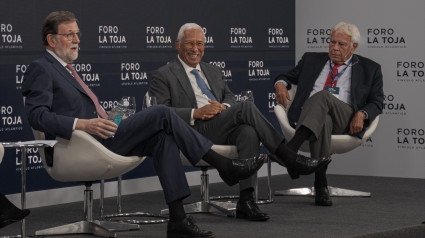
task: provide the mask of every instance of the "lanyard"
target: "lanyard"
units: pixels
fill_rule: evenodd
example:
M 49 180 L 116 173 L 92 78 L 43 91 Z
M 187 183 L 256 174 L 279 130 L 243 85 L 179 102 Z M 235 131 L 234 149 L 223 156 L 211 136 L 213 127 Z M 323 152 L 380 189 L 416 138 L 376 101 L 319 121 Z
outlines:
M 352 62 L 352 57 L 344 69 L 335 76 L 334 75 L 331 64 L 331 60 L 329 58 L 329 60 L 328 63 L 329 61 L 330 72 L 332 80 L 332 85 L 336 84 L 336 82 L 338 79 L 346 70 L 351 64 Z

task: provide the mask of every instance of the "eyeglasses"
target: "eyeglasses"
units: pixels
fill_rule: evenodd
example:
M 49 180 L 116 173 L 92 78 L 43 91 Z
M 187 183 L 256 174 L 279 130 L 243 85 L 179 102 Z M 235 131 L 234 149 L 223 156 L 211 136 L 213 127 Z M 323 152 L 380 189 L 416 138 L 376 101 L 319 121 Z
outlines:
M 80 39 L 82 34 L 80 33 L 82 32 L 78 32 L 76 33 L 60 34 L 59 34 L 58 33 L 54 35 L 59 35 L 65 36 L 68 41 L 70 41 L 74 40 L 75 36 L 79 37 L 77 38 Z
M 186 48 L 193 48 L 195 46 L 199 48 L 203 48 L 205 46 L 205 42 L 201 41 L 187 41 L 183 42 L 183 43 Z

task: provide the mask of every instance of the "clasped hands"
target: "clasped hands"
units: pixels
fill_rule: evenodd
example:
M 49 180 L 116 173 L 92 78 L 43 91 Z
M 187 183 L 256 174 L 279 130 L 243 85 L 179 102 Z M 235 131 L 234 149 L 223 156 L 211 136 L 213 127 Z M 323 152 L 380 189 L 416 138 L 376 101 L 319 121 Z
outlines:
M 194 119 L 207 120 L 212 118 L 218 114 L 219 114 L 228 107 L 216 101 L 210 100 L 207 101 L 211 104 L 208 104 L 200 108 L 195 109 L 193 115 Z

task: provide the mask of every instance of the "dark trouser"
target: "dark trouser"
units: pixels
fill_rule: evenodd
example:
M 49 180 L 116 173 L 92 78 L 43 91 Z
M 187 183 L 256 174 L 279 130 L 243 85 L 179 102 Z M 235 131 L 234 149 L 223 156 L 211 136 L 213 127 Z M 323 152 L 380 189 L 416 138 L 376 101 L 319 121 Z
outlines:
M 228 108 L 210 120 L 196 122 L 194 128 L 203 135 L 209 139 L 215 144 L 225 144 L 236 145 L 240 158 L 245 158 L 257 156 L 259 153 L 260 140 L 266 148 L 273 154 L 283 140 L 283 136 L 276 131 L 273 127 L 261 113 L 253 103 L 249 102 L 241 102 Z M 242 190 L 253 186 L 254 179 L 252 177 L 240 182 L 240 190 Z
M 311 157 L 317 157 L 330 156 L 331 138 L 332 134 L 343 134 L 348 131 L 349 125 L 354 113 L 352 107 L 338 99 L 330 93 L 326 91 L 320 91 L 312 96 L 304 103 L 300 117 L 297 123 L 297 128 L 304 126 L 310 129 L 313 133 L 315 138 L 311 139 L 309 144 L 310 148 Z M 316 183 L 326 183 L 326 168 L 316 172 Z
M 103 141 L 106 147 L 117 154 L 126 155 L 149 156 L 153 157 L 154 166 L 165 194 L 165 198 L 167 203 L 190 196 L 190 191 L 180 157 L 180 150 L 194 166 L 198 162 L 212 146 L 212 142 L 194 130 L 176 114 L 166 106 L 160 105 L 145 109 L 122 121 L 118 128 L 115 137 Z

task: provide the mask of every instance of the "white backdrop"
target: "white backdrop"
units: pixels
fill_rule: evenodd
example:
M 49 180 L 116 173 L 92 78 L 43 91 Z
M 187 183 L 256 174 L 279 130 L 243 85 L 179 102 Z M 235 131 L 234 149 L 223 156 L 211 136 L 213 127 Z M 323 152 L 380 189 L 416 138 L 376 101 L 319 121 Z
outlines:
M 296 63 L 306 51 L 328 52 L 327 38 L 331 27 L 338 22 L 345 21 L 358 25 L 362 38 L 356 53 L 369 58 L 381 64 L 384 80 L 385 107 L 377 129 L 370 140 L 362 146 L 346 154 L 340 155 L 335 155 L 333 161 L 329 167 L 329 173 L 336 174 L 362 175 L 396 177 L 417 178 L 425 178 L 425 74 L 425 0 L 408 0 L 404 1 L 390 0 L 368 0 L 348 1 L 326 0 L 317 1 L 305 0 L 296 0 Z

